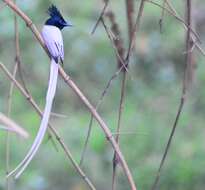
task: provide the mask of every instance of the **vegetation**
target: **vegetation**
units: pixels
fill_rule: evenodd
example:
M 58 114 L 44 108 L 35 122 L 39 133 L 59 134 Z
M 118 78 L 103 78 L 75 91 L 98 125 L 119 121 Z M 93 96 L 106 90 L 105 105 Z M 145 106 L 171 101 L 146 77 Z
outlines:
M 168 153 L 161 171 L 157 189 L 194 190 L 204 190 L 204 138 L 205 89 L 203 88 L 205 79 L 205 72 L 204 55 L 195 47 L 187 49 L 186 41 L 188 33 L 194 37 L 193 31 L 183 29 L 183 23 L 165 10 L 162 18 L 162 10 L 157 4 L 145 1 L 142 15 L 138 24 L 133 50 L 130 56 L 127 72 L 119 58 L 126 55 L 131 37 L 129 33 L 130 26 L 127 21 L 126 1 L 120 0 L 110 0 L 103 16 L 104 22 L 115 41 L 110 41 L 101 20 L 93 35 L 91 32 L 98 19 L 106 1 L 56 1 L 51 1 L 62 10 L 64 17 L 72 22 L 74 27 L 63 30 L 65 57 L 64 69 L 94 106 L 98 104 L 101 94 L 112 77 L 121 66 L 121 72 L 113 79 L 103 98 L 101 104 L 98 108 L 98 112 L 112 132 L 114 137 L 117 137 L 116 130 L 119 121 L 118 117 L 123 77 L 126 73 L 125 93 L 124 97 L 119 138 L 120 148 L 130 169 L 138 190 L 150 189 L 153 185 L 169 137 L 178 111 L 182 95 L 183 81 L 185 81 L 186 92 L 185 100 Z M 63 149 L 52 134 L 53 140 L 47 135 L 35 158 L 18 181 L 9 180 L 10 189 L 31 189 L 88 190 L 88 186 L 76 171 L 72 164 L 67 158 Z M 60 135 L 66 145 L 70 150 L 74 159 L 79 163 L 85 142 L 90 120 L 90 112 L 71 88 L 70 89 L 59 76 L 57 92 L 52 110 L 59 115 L 52 114 L 50 122 Z M 16 79 L 22 84 L 22 78 L 37 104 L 43 109 L 45 102 L 45 97 L 49 72 L 49 60 L 39 43 L 21 18 L 17 15 L 20 49 L 20 60 L 21 66 L 17 72 Z M 97 189 L 102 190 L 112 189 L 113 149 L 94 118 L 90 137 L 81 168 L 93 183 Z M 24 157 L 31 145 L 39 127 L 40 118 L 34 109 L 16 87 L 14 87 L 9 117 L 17 123 L 31 135 L 28 139 L 24 139 L 12 133 L 10 135 L 10 157 L 9 172 L 13 169 Z M 0 60 L 12 73 L 14 68 L 16 55 L 15 42 L 14 12 L 1 1 L 0 6 Z M 203 10 L 198 8 L 205 5 L 204 0 L 188 1 L 168 0 L 186 23 L 188 11 L 192 10 L 191 22 L 193 30 L 197 32 L 202 42 L 200 46 L 203 50 L 204 32 Z M 34 1 L 17 1 L 18 7 L 26 13 L 40 31 L 47 17 L 46 11 L 51 2 L 38 0 Z M 7 132 L 0 129 L 0 190 L 8 189 L 6 185 L 6 156 Z M 8 97 L 11 81 L 0 69 L 0 113 L 7 114 L 8 106 Z M 117 164 L 116 189 L 120 190 L 131 189 L 123 170 Z M 133 27 L 138 14 L 141 1 L 134 1 L 132 16 Z M 114 24 L 109 14 L 112 13 L 120 33 L 117 34 L 113 28 Z M 171 10 L 164 1 L 155 1 Z M 192 2 L 192 7 L 187 9 L 187 2 Z M 188 62 L 185 80 L 184 79 L 185 66 Z M 161 32 L 159 23 L 160 17 L 162 19 Z M 115 56 L 117 50 L 120 56 Z M 192 42 L 188 37 L 188 44 Z M 122 52 L 118 51 L 121 46 Z

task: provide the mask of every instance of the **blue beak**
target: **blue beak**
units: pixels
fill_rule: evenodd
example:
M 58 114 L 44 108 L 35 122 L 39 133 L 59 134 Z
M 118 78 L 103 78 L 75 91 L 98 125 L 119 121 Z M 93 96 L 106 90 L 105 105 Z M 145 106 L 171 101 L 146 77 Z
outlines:
M 73 26 L 71 22 L 65 22 L 64 25 L 66 27 L 72 27 Z

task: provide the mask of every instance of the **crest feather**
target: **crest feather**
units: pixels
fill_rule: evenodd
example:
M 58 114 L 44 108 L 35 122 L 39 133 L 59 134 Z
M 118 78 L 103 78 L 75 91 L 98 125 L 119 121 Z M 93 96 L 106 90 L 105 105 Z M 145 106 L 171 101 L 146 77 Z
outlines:
M 58 17 L 63 18 L 60 12 L 55 5 L 52 4 L 48 9 L 48 14 L 52 17 L 56 17 L 54 16 Z

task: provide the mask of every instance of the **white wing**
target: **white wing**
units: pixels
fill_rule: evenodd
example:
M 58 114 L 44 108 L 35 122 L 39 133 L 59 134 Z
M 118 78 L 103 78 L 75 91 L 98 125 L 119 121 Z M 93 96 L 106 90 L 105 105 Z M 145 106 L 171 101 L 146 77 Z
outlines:
M 42 30 L 42 36 L 44 40 L 45 44 L 47 47 L 52 57 L 55 61 L 60 59 L 64 60 L 64 52 L 63 41 L 61 32 L 57 27 L 48 25 L 44 25 L 44 26 Z

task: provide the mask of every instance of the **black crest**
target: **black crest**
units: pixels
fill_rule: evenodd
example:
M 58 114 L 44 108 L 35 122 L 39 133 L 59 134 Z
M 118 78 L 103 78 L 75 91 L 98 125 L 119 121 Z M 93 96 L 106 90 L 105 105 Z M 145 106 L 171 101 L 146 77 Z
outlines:
M 50 16 L 53 17 L 58 17 L 63 19 L 63 18 L 60 12 L 55 5 L 52 4 L 48 9 L 48 11 L 47 11 Z

